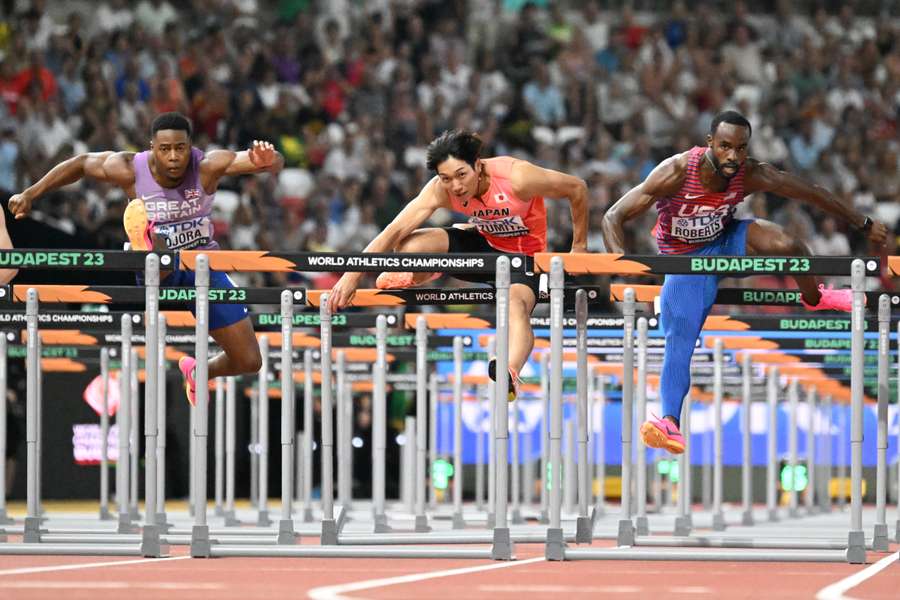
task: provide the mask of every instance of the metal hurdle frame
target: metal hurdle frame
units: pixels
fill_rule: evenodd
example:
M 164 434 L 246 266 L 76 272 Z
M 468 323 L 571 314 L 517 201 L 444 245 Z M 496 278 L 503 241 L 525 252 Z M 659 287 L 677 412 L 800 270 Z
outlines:
M 865 325 L 864 316 L 864 281 L 866 266 L 862 260 L 856 259 L 851 264 L 853 307 L 851 318 L 851 376 L 853 428 L 851 435 L 852 463 L 851 522 L 847 542 L 836 546 L 828 541 L 811 541 L 801 544 L 766 545 L 757 540 L 735 540 L 704 538 L 689 538 L 680 540 L 678 545 L 717 546 L 716 550 L 687 552 L 678 550 L 631 548 L 635 543 L 633 524 L 631 520 L 630 471 L 631 402 L 633 393 L 631 386 L 633 366 L 632 333 L 634 310 L 634 290 L 626 287 L 623 312 L 625 316 L 623 402 L 622 518 L 619 525 L 619 547 L 607 550 L 566 549 L 562 544 L 552 542 L 548 534 L 547 559 L 642 560 L 696 560 L 838 562 L 864 563 L 866 558 L 865 538 L 862 530 L 862 504 L 861 491 L 862 461 L 863 341 Z M 550 259 L 551 291 L 551 319 L 561 338 L 561 322 L 558 327 L 553 319 L 562 311 L 553 302 L 553 287 L 561 287 L 563 267 L 561 258 L 554 257 Z M 737 550 L 736 548 L 760 548 L 774 546 L 780 548 L 800 547 L 805 550 Z M 551 367 L 551 390 L 560 385 L 561 375 Z M 721 367 L 716 372 L 717 388 L 721 387 Z M 822 548 L 812 552 L 807 548 Z M 669 540 L 657 540 L 664 543 Z

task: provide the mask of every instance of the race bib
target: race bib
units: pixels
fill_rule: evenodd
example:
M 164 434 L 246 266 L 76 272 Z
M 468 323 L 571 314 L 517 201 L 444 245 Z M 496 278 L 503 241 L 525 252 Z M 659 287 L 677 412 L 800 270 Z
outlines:
M 521 216 L 515 215 L 497 219 L 481 219 L 477 217 L 471 217 L 468 222 L 473 224 L 481 234 L 499 237 L 516 237 L 528 235 L 530 232 L 528 228 L 524 223 Z
M 718 238 L 726 226 L 726 217 L 719 213 L 706 214 L 688 217 L 672 217 L 670 232 L 672 237 L 681 241 L 693 243 L 708 242 Z
M 181 250 L 190 249 L 202 246 L 207 246 L 212 242 L 213 234 L 213 227 L 209 216 L 202 216 L 191 219 L 158 225 L 155 228 L 156 234 L 166 240 L 168 250 Z

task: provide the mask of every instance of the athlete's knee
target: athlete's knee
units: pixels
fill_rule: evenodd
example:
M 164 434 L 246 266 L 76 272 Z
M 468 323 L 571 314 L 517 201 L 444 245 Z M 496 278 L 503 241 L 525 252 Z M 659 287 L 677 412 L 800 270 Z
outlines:
M 805 244 L 800 240 L 783 231 L 773 234 L 769 239 L 767 245 L 770 253 L 776 255 L 794 255 L 807 253 Z
M 254 344 L 248 345 L 237 352 L 233 353 L 228 356 L 233 368 L 243 374 L 256 373 L 261 369 L 262 363 L 262 358 L 258 346 Z

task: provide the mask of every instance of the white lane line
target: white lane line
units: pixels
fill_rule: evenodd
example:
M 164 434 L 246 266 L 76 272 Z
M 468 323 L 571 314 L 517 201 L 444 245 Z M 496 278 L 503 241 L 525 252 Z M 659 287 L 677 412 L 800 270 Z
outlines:
M 0 576 L 10 576 L 62 571 L 76 570 L 92 568 L 97 568 L 148 563 L 157 563 L 165 561 L 182 560 L 192 558 L 189 556 L 176 556 L 178 557 L 156 558 L 141 559 L 121 561 L 115 561 L 61 565 L 38 567 L 34 567 L 0 570 Z
M 543 584 L 535 585 L 511 584 L 507 585 L 499 584 L 479 585 L 477 589 L 484 592 L 532 594 L 542 593 L 547 594 L 590 594 L 594 595 L 603 594 L 614 594 L 641 593 L 644 589 L 638 586 L 618 585 L 584 586 Z
M 817 593 L 816 600 L 855 600 L 853 597 L 844 595 L 845 592 L 859 585 L 900 559 L 900 552 L 892 554 L 865 568 L 839 581 L 824 588 Z
M 0 589 L 133 589 L 178 591 L 213 590 L 225 590 L 227 586 L 221 583 L 194 583 L 172 582 L 142 582 L 120 581 L 80 581 L 76 580 L 66 581 L 26 581 L 12 580 L 10 581 L 0 581 Z
M 544 557 L 538 557 L 530 559 L 469 567 L 438 571 L 433 571 L 409 575 L 363 581 L 324 587 L 314 588 L 308 592 L 308 597 L 312 600 L 359 600 L 342 594 L 359 591 L 408 583 L 412 583 L 426 580 L 474 573 L 525 565 L 545 561 Z

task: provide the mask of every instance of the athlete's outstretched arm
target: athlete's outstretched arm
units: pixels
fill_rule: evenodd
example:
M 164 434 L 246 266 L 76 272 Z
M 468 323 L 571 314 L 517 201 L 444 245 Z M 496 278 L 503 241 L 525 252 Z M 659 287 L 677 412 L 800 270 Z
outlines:
M 417 197 L 407 204 L 386 228 L 367 245 L 363 252 L 379 253 L 391 251 L 421 225 L 439 208 L 449 208 L 450 204 L 445 192 L 440 188 L 437 176 L 426 184 Z M 358 272 L 346 272 L 342 276 L 329 293 L 328 301 L 330 309 L 334 311 L 347 306 L 352 299 L 362 274 Z
M 14 248 L 13 247 L 6 225 L 4 210 L 0 210 L 0 249 L 6 250 Z M 17 269 L 0 269 L 0 285 L 5 285 L 15 277 L 18 271 Z
M 823 187 L 805 180 L 793 174 L 781 170 L 768 163 L 748 159 L 748 170 L 745 186 L 748 194 L 758 191 L 768 192 L 812 204 L 825 212 L 861 230 L 865 225 L 867 217 L 839 199 L 836 195 Z M 878 246 L 882 246 L 886 243 L 887 230 L 884 224 L 874 221 L 867 232 L 868 239 Z
M 601 230 L 607 252 L 625 254 L 624 235 L 624 224 L 646 212 L 655 202 L 656 198 L 676 193 L 681 186 L 684 179 L 685 154 L 670 157 L 655 167 L 645 181 L 631 189 L 606 211 L 602 222 Z
M 515 193 L 521 198 L 530 198 L 536 196 L 540 196 L 552 198 L 565 198 L 569 200 L 573 226 L 572 252 L 587 252 L 588 216 L 588 193 L 586 183 L 580 178 L 554 170 L 542 168 L 526 161 L 516 161 L 513 165 L 510 179 Z
M 200 165 L 201 176 L 205 188 L 215 187 L 215 185 L 222 176 L 250 174 L 265 172 L 279 173 L 283 167 L 284 163 L 283 157 L 270 142 L 256 140 L 249 150 L 237 152 L 229 150 L 214 150 L 206 154 Z
M 29 214 L 34 200 L 46 193 L 76 182 L 85 177 L 89 177 L 101 181 L 114 184 L 127 190 L 134 185 L 135 176 L 132 162 L 134 152 L 117 152 L 107 151 L 103 152 L 81 154 L 58 164 L 37 182 L 22 192 L 11 197 L 8 203 L 10 211 L 14 214 L 16 219 L 21 219 Z

